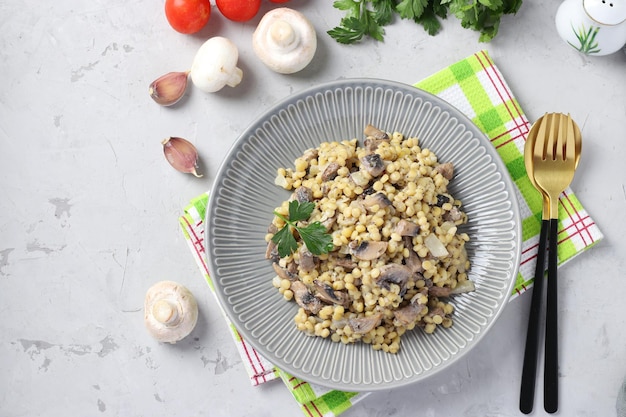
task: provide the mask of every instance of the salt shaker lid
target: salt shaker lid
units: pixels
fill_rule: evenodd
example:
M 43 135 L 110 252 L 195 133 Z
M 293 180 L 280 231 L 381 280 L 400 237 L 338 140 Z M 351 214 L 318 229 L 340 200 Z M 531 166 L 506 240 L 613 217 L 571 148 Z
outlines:
M 583 6 L 588 16 L 593 20 L 600 24 L 609 25 L 617 25 L 626 22 L 626 0 L 583 0 Z

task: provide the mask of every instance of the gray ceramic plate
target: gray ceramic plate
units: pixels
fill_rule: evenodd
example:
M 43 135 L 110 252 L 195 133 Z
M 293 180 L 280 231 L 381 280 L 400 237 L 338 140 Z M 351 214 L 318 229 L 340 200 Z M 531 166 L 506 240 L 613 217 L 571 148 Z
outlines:
M 492 326 L 506 304 L 517 274 L 521 250 L 521 224 L 515 191 L 506 168 L 485 135 L 463 114 L 441 99 L 408 85 L 372 79 L 348 79 L 328 83 L 291 96 L 275 106 L 253 123 L 239 138 L 223 162 L 213 186 L 207 211 L 206 244 L 209 269 L 217 295 L 227 314 L 249 344 L 280 368 L 309 382 L 345 391 L 371 391 L 394 388 L 419 381 L 440 371 L 468 353 Z M 470 277 L 476 284 L 476 291 L 458 296 L 452 300 L 455 307 L 453 327 L 427 335 L 417 328 L 403 335 L 399 354 L 391 354 L 375 351 L 367 344 L 345 345 L 316 337 L 310 337 L 296 330 L 293 319 L 297 309 L 295 302 L 286 302 L 272 285 L 274 273 L 270 262 L 264 258 L 266 247 L 264 238 L 274 210 L 290 193 L 272 184 L 278 167 L 293 167 L 293 161 L 308 148 L 317 146 L 321 141 L 363 138 L 363 129 L 368 123 L 387 131 L 395 131 L 420 138 L 420 145 L 434 151 L 442 162 L 454 162 L 456 175 L 450 186 L 451 193 L 463 202 L 469 221 L 463 228 L 471 238 L 466 247 L 472 264 Z

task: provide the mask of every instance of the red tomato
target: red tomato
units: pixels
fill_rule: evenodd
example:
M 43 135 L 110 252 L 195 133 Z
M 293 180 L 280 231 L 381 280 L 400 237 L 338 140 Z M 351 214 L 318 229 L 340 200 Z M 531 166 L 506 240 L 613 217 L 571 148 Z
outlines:
M 241 22 L 250 20 L 257 14 L 260 8 L 261 0 L 215 0 L 216 5 L 222 14 L 228 19 Z
M 190 34 L 198 32 L 205 26 L 209 19 L 211 14 L 211 5 L 209 0 L 165 0 L 165 13 L 168 21 L 172 28 L 181 33 Z

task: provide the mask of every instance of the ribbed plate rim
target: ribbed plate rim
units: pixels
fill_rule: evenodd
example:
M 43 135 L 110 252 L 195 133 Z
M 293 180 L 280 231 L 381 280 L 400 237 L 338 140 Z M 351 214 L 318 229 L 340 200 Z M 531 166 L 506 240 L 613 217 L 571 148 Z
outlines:
M 407 84 L 374 78 L 348 78 L 328 82 L 304 89 L 279 101 L 251 123 L 239 136 L 230 149 L 220 165 L 210 191 L 205 221 L 205 236 L 204 240 L 209 273 L 212 278 L 216 295 L 224 311 L 247 343 L 282 370 L 309 382 L 335 389 L 346 391 L 379 391 L 412 384 L 435 375 L 459 360 L 475 347 L 490 330 L 501 315 L 507 303 L 508 296 L 498 305 L 496 311 L 490 315 L 491 321 L 469 341 L 470 346 L 461 349 L 459 353 L 453 354 L 442 364 L 435 366 L 409 378 L 402 378 L 387 383 L 373 384 L 347 383 L 324 378 L 304 372 L 299 367 L 295 367 L 277 357 L 262 344 L 258 342 L 240 321 L 230 305 L 227 297 L 223 292 L 212 256 L 214 245 L 211 238 L 211 231 L 216 227 L 210 214 L 215 212 L 217 199 L 209 198 L 217 194 L 227 172 L 237 154 L 268 117 L 276 116 L 280 110 L 322 92 L 334 91 L 350 88 L 377 88 L 390 89 L 415 96 L 440 108 L 458 120 L 481 144 L 497 168 L 504 190 L 509 196 L 515 237 L 512 242 L 515 252 L 513 256 L 509 279 L 505 289 L 507 295 L 512 292 L 521 257 L 521 218 L 516 196 L 516 191 L 505 164 L 487 137 L 466 115 L 446 101 L 425 91 Z M 294 161 L 285 161 L 286 167 Z

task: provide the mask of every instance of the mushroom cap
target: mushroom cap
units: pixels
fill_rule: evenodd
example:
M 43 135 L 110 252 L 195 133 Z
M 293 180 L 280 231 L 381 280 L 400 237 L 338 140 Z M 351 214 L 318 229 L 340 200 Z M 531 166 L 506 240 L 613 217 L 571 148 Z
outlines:
M 217 36 L 209 39 L 201 45 L 196 54 L 192 63 L 190 74 L 193 84 L 198 88 L 206 92 L 215 92 L 221 89 L 226 85 L 234 87 L 241 82 L 243 74 L 242 70 L 236 66 L 237 64 L 239 55 L 237 46 L 231 41 L 224 37 Z
M 301 12 L 285 7 L 272 9 L 263 16 L 253 34 L 253 48 L 259 59 L 273 71 L 284 74 L 290 74 L 300 71 L 310 63 L 316 51 L 317 45 L 316 31 L 313 26 Z
M 145 325 L 150 334 L 160 342 L 175 343 L 190 334 L 197 322 L 198 314 L 198 308 L 197 303 L 192 293 L 185 286 L 173 281 L 162 281 L 155 284 L 147 290 L 144 305 L 144 319 Z

